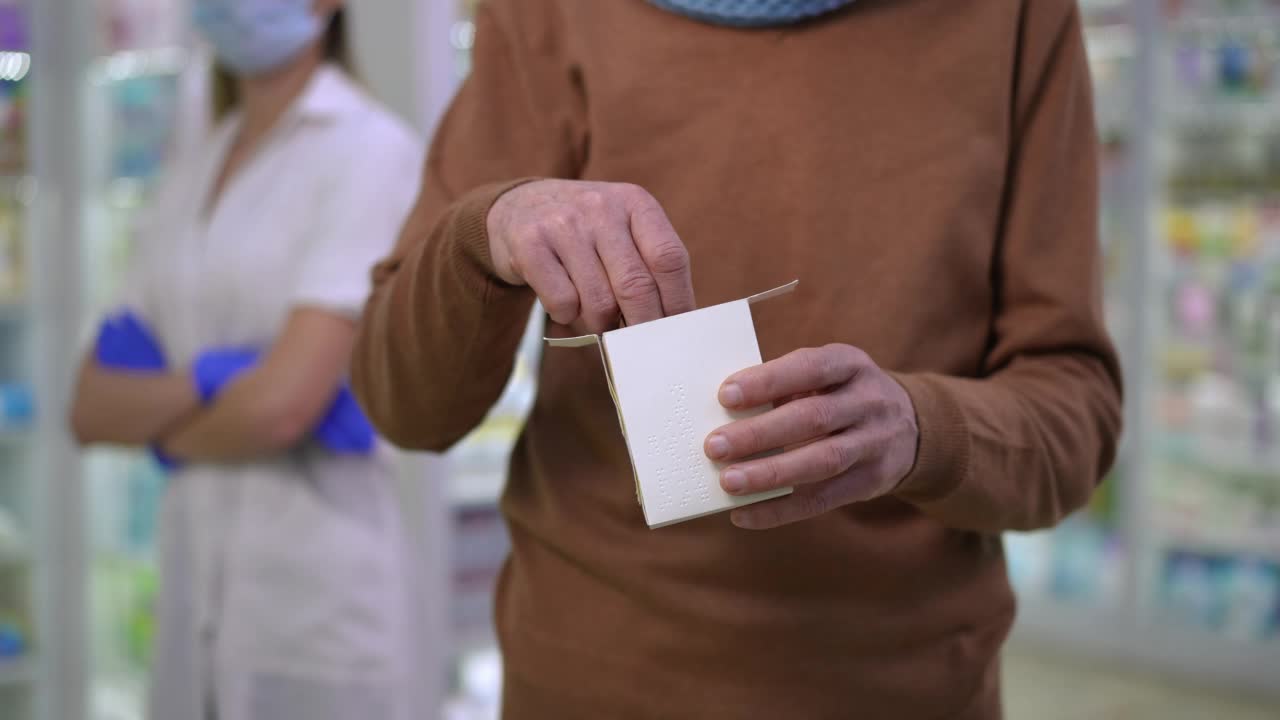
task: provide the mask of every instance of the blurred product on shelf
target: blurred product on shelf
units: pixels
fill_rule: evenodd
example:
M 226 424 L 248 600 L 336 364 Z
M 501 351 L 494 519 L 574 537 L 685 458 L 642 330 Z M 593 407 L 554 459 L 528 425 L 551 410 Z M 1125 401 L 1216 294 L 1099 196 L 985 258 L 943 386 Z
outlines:
M 24 634 L 19 627 L 16 622 L 10 621 L 0 618 L 0 663 L 25 655 L 27 648 Z
M 2 506 L 0 506 L 0 567 L 10 566 L 25 560 L 27 550 L 26 543 L 15 517 Z
M 1085 606 L 1108 606 L 1118 602 L 1122 588 L 1126 557 L 1123 544 L 1114 529 L 1086 514 L 1072 519 L 1055 530 L 1010 537 L 1005 544 L 1011 580 L 1022 596 L 1070 602 Z
M 29 429 L 33 425 L 35 418 L 35 401 L 31 387 L 25 384 L 17 383 L 0 383 L 0 432 L 9 432 Z
M 27 543 L 21 532 L 16 518 L 0 505 L 0 665 L 24 655 L 28 649 L 28 642 L 22 610 L 26 604 L 26 598 L 17 593 L 24 593 L 27 582 L 29 556 Z
M 0 79 L 0 175 L 16 175 L 21 172 L 25 164 L 26 143 L 25 142 L 27 105 L 26 82 L 6 79 Z
M 25 8 L 20 0 L 0 0 L 0 51 L 28 51 L 30 46 Z
M 106 87 L 113 137 L 108 146 L 114 149 L 109 170 L 111 177 L 145 180 L 153 178 L 159 171 L 167 155 L 176 122 L 178 87 L 178 77 L 169 74 L 130 76 Z
M 1175 51 L 1177 78 L 1182 88 L 1199 98 L 1221 97 L 1259 99 L 1268 95 L 1274 91 L 1272 71 L 1274 60 L 1274 32 L 1264 26 L 1255 29 L 1253 38 L 1184 35 L 1179 38 L 1181 42 Z
M 154 605 L 159 584 L 155 564 L 155 542 L 160 505 L 166 482 L 165 473 L 146 455 L 130 451 L 104 450 L 92 455 L 86 463 L 90 497 L 95 512 L 91 515 L 91 582 L 90 611 L 94 668 L 101 690 L 122 686 L 142 685 L 150 662 L 151 643 L 154 635 Z M 108 693 L 119 703 L 127 693 Z
M 188 30 L 184 11 L 187 4 L 182 0 L 97 0 L 99 24 L 98 37 L 102 39 L 105 52 L 143 48 L 152 48 L 179 44 Z
M 23 172 L 26 158 L 27 88 L 26 78 L 30 69 L 29 43 L 26 14 L 22 5 L 16 4 L 11 0 L 0 0 L 0 176 L 13 176 Z
M 1171 621 L 1219 632 L 1234 640 L 1253 642 L 1272 639 L 1280 633 L 1280 564 L 1247 557 L 1191 551 L 1176 551 L 1167 555 L 1161 573 L 1160 588 L 1161 608 Z
M 456 684 L 459 692 L 445 705 L 444 720 L 492 720 L 499 715 L 502 687 L 502 663 L 500 653 L 493 648 L 464 653 L 458 663 Z
M 494 503 L 461 505 L 454 510 L 452 566 L 453 598 L 451 616 L 455 645 L 461 649 L 470 649 L 490 642 L 493 611 L 493 593 L 497 579 L 510 548 L 510 542 L 502 517 Z
M 0 304 L 11 304 L 19 302 L 23 297 L 26 290 L 25 268 L 23 254 L 23 239 L 24 205 L 23 201 L 24 185 L 19 181 L 11 181 L 0 177 Z
M 474 43 L 475 29 L 474 19 L 476 7 L 480 0 L 445 0 L 456 1 L 459 10 L 458 18 L 449 30 L 449 42 L 455 53 L 455 75 L 457 80 L 461 81 L 469 74 L 471 63 L 471 49 Z

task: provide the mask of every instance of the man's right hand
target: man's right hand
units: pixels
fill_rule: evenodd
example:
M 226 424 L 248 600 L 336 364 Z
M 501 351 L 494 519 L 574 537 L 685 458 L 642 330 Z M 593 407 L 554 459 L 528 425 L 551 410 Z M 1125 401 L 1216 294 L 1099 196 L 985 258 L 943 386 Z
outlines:
M 496 276 L 510 284 L 531 286 L 552 320 L 567 325 L 580 323 L 588 332 L 599 333 L 617 325 L 620 316 L 632 325 L 696 309 L 688 252 L 658 202 L 643 189 L 631 184 L 557 180 L 540 180 L 521 185 L 503 194 L 492 207 L 487 218 L 490 252 Z

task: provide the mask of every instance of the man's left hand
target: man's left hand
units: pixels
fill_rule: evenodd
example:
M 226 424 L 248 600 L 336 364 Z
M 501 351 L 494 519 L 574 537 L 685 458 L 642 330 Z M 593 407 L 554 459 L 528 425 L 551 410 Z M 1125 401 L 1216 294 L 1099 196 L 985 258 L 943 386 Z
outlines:
M 775 402 L 776 407 L 762 414 L 723 426 L 706 438 L 705 450 L 709 458 L 727 464 L 720 473 L 722 487 L 732 495 L 745 495 L 791 486 L 793 494 L 733 511 L 732 522 L 746 529 L 767 529 L 807 519 L 851 503 L 869 500 L 893 491 L 914 465 L 919 434 L 913 405 L 905 390 L 860 350 L 849 345 L 833 344 L 820 348 L 801 349 L 780 358 L 732 375 L 720 388 L 719 399 L 724 407 L 737 411 Z M 772 450 L 776 454 L 756 459 L 746 459 Z

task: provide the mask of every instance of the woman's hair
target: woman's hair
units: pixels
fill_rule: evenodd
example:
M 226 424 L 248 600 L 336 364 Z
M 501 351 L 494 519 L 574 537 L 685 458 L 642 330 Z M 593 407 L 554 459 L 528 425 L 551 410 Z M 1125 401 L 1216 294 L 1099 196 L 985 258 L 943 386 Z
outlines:
M 350 75 L 357 76 L 349 44 L 345 8 L 338 8 L 331 17 L 323 37 L 323 53 L 324 59 L 337 65 Z M 215 119 L 221 119 L 239 104 L 239 90 L 236 76 L 220 63 L 215 62 L 212 72 L 212 103 Z

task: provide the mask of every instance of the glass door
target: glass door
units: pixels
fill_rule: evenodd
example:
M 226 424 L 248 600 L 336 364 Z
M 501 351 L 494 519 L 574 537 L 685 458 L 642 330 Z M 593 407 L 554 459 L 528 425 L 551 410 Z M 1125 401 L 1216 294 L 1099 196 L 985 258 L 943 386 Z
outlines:
M 1151 531 L 1140 603 L 1156 623 L 1211 641 L 1224 640 L 1246 657 L 1261 651 L 1280 661 L 1280 4 L 1261 0 L 1206 0 L 1166 3 L 1159 78 L 1165 102 L 1157 148 L 1162 183 L 1153 273 L 1158 295 L 1156 346 L 1153 353 L 1154 400 L 1152 473 L 1146 489 Z
M 29 19 L 25 4 L 14 0 L 0 0 L 0 708 L 6 709 L 2 716 L 23 720 L 30 717 L 38 675 L 33 657 L 35 645 L 34 556 L 32 533 L 37 522 L 34 517 L 34 381 L 31 373 L 32 343 L 27 301 L 28 267 L 25 258 L 32 213 L 34 186 L 28 163 L 29 96 L 32 86 Z
M 1075 651 L 1143 665 L 1225 687 L 1276 695 L 1280 650 L 1280 4 L 1272 0 L 1099 0 L 1085 3 L 1104 146 L 1103 184 L 1103 241 L 1106 246 L 1109 322 L 1121 349 L 1127 380 L 1126 434 L 1117 470 L 1091 509 L 1031 543 L 1035 552 L 1010 543 L 1011 564 L 1024 596 L 1019 624 L 1044 641 Z M 1116 91 L 1108 86 L 1116 76 L 1099 63 L 1099 18 L 1126 4 L 1136 51 L 1130 79 Z M 1090 579 L 1064 593 L 1052 590 L 1063 579 L 1055 564 L 1063 556 L 1071 574 Z M 1122 591 L 1099 606 L 1093 588 L 1113 585 Z M 1128 133 L 1108 130 L 1111 107 Z
M 98 49 L 85 80 L 86 178 L 84 183 L 87 205 L 82 254 L 86 338 L 118 294 L 132 246 L 133 231 L 163 167 L 179 138 L 180 121 L 189 110 L 184 106 L 187 71 L 193 67 L 187 47 L 186 3 L 181 0 L 98 0 L 94 31 Z M 157 587 L 155 549 L 156 522 L 165 481 L 162 471 L 144 453 L 98 449 L 85 454 L 83 467 L 89 517 L 88 594 L 90 666 L 89 717 L 114 720 L 141 719 L 153 629 L 153 604 Z

